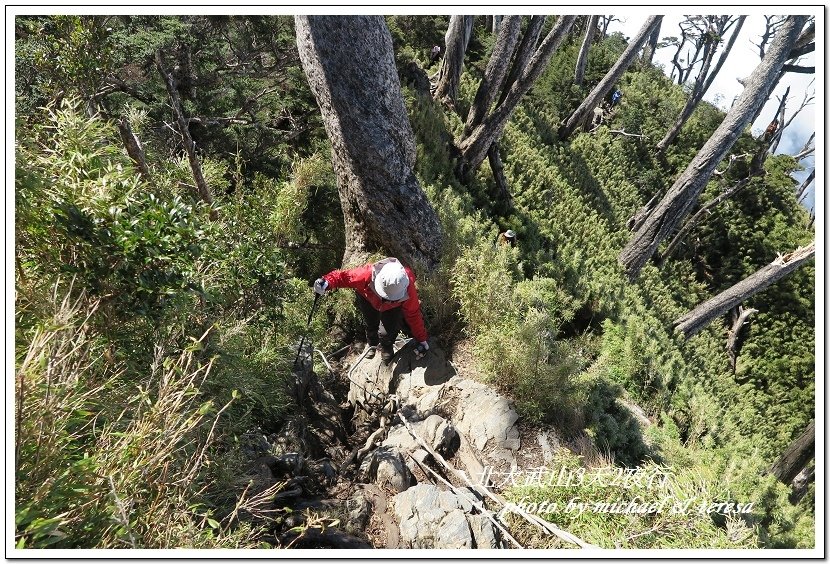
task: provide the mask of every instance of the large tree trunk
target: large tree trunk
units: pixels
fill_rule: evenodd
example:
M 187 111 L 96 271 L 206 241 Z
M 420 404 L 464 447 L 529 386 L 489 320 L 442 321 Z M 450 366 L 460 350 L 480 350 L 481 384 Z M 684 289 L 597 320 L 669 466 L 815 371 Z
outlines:
M 764 163 L 772 142 L 780 137 L 781 128 L 777 125 L 783 121 L 783 115 L 789 87 L 780 101 L 779 107 L 750 162 L 749 170 L 746 176 L 711 200 L 702 205 L 698 211 L 689 219 L 672 239 L 663 253 L 659 255 L 657 262 L 661 263 L 672 255 L 691 230 L 712 213 L 712 210 L 722 202 L 733 197 L 747 186 L 753 178 L 765 175 Z M 733 155 L 730 159 L 730 165 L 737 158 Z
M 684 107 L 673 125 L 657 145 L 656 149 L 658 154 L 663 154 L 666 150 L 675 140 L 683 126 L 695 110 L 722 67 L 733 46 L 747 16 L 740 16 L 737 21 L 736 27 L 713 69 L 709 71 L 717 46 L 714 39 L 710 39 L 711 44 L 705 54 L 702 67 Z
M 638 34 L 631 42 L 618 60 L 595 88 L 590 92 L 586 98 L 565 122 L 559 130 L 560 139 L 567 139 L 587 118 L 600 103 L 602 99 L 618 81 L 634 60 L 637 54 L 650 35 L 656 25 L 660 24 L 663 16 L 650 16 Z
M 813 257 L 815 250 L 814 242 L 807 246 L 780 257 L 733 286 L 699 305 L 691 311 L 674 321 L 675 330 L 681 331 L 686 338 L 690 338 L 704 328 L 712 321 L 755 294 L 763 290 L 784 277 Z
M 464 136 L 468 135 L 473 128 L 482 121 L 502 87 L 509 68 L 512 56 L 519 41 L 521 24 L 521 16 L 506 16 L 501 23 L 498 36 L 483 77 L 480 83 L 473 103 L 468 114 L 464 130 Z
M 526 68 L 537 49 L 542 28 L 546 20 L 547 16 L 531 16 L 525 31 L 511 67 L 505 82 L 505 88 L 503 88 L 498 100 L 498 104 L 502 104 L 506 98 L 512 85 L 519 79 Z
M 508 84 L 509 90 L 503 102 L 500 102 L 493 112 L 482 121 L 460 144 L 459 148 L 462 154 L 461 177 L 478 168 L 486 157 L 491 145 L 500 138 L 506 124 L 522 97 L 530 88 L 543 72 L 553 54 L 561 43 L 573 24 L 576 16 L 561 16 L 553 28 L 538 48 L 524 70 L 516 81 Z
M 394 255 L 407 264 L 434 268 L 439 262 L 442 237 L 438 219 L 420 187 L 413 171 L 416 151 L 414 137 L 406 112 L 393 56 L 391 36 L 381 16 L 295 16 L 298 47 L 302 65 L 321 110 L 325 128 L 332 145 L 332 160 L 337 179 L 346 232 L 346 247 L 343 259 L 344 266 L 353 266 L 367 261 L 372 253 Z
M 636 278 L 647 261 L 652 257 L 658 246 L 688 214 L 717 166 L 749 123 L 752 115 L 768 98 L 773 84 L 789 52 L 806 20 L 806 16 L 790 16 L 781 26 L 769 51 L 750 77 L 744 90 L 721 124 L 670 189 L 662 200 L 620 253 L 619 260 L 632 280 Z
M 593 39 L 596 33 L 597 22 L 600 16 L 594 15 L 589 17 L 586 27 L 585 33 L 577 59 L 575 67 L 574 80 L 574 85 L 581 85 L 584 79 L 584 75 L 587 67 L 588 55 Z
M 450 19 L 448 29 L 445 35 L 445 52 L 439 69 L 438 80 L 434 94 L 434 99 L 454 105 L 457 99 L 458 90 L 466 49 L 471 35 L 474 16 L 453 15 Z
M 815 423 L 812 419 L 803 433 L 793 441 L 775 463 L 769 468 L 769 473 L 773 475 L 780 481 L 785 484 L 789 485 L 811 460 L 814 456 L 815 452 Z
M 662 21 L 655 26 L 644 47 L 641 62 L 644 67 L 651 64 L 659 41 L 659 37 L 661 29 Z

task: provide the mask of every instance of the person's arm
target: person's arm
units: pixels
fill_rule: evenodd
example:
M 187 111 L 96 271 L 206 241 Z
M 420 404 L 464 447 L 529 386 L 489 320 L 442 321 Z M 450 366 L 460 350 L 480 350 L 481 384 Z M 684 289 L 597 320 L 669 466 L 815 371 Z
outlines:
M 426 330 L 420 305 L 418 294 L 415 286 L 413 276 L 407 290 L 408 298 L 402 305 L 403 315 L 415 339 L 421 343 L 428 341 L 429 336 Z
M 367 273 L 371 279 L 370 268 L 370 264 L 352 269 L 344 270 L 335 270 L 321 277 L 328 283 L 327 289 L 350 288 L 356 288 L 361 286 L 366 283 L 367 277 Z

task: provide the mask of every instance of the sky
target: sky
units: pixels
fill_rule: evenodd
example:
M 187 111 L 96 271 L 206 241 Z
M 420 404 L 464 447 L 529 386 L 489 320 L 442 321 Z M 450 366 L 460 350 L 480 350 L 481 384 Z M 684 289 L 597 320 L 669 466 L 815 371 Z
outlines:
M 764 13 L 758 12 L 748 16 L 732 49 L 722 68 L 703 99 L 726 111 L 743 89 L 737 78 L 747 78 L 760 62 L 758 44 L 765 27 Z M 813 74 L 786 73 L 765 105 L 764 109 L 752 127 L 752 132 L 759 136 L 771 121 L 786 89 L 789 85 L 786 120 L 800 106 L 805 93 L 815 93 L 819 82 L 824 80 L 820 73 L 817 81 Z M 790 126 L 784 130 L 777 153 L 794 154 L 799 152 L 813 132 L 819 133 L 816 129 L 816 113 L 817 103 L 813 102 L 801 111 Z M 694 15 L 713 14 L 718 15 L 731 12 L 724 10 L 693 11 L 691 7 L 684 7 L 682 12 L 666 13 L 662 23 L 660 38 L 671 36 L 680 37 L 679 22 L 685 18 L 685 14 Z M 609 26 L 608 33 L 619 31 L 630 39 L 638 32 L 646 18 L 646 13 L 632 15 L 614 16 L 620 18 Z M 662 67 L 668 76 L 671 70 L 676 47 L 671 46 L 656 50 L 653 62 Z M 801 162 L 806 169 L 793 175 L 801 183 L 815 166 L 815 157 L 809 157 Z M 814 183 L 803 203 L 807 209 L 812 209 L 815 204 Z M 816 52 L 804 57 L 800 63 L 806 66 L 816 66 Z M 771 8 L 766 14 L 780 13 Z M 820 27 L 817 31 L 817 38 L 821 31 Z M 693 72 L 691 81 L 697 75 Z M 746 12 L 750 8 L 741 8 Z

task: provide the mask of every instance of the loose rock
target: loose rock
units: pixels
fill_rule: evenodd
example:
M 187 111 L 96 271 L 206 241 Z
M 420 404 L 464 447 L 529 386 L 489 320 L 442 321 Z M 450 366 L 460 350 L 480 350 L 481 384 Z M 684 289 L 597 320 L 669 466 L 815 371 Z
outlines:
M 472 496 L 458 495 L 450 491 L 443 491 L 431 484 L 420 484 L 394 496 L 395 513 L 400 525 L 402 545 L 413 548 L 489 548 L 495 545 L 496 539 L 492 526 L 483 516 L 469 514 L 473 511 Z

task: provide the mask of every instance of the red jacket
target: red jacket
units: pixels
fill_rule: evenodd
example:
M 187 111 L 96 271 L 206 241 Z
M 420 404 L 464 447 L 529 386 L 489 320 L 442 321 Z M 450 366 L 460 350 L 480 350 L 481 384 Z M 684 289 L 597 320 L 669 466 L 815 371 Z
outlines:
M 403 316 L 412 332 L 414 338 L 420 342 L 429 340 L 423 319 L 418 295 L 415 285 L 416 276 L 410 268 L 405 266 L 404 269 L 409 279 L 406 299 L 396 302 L 384 302 L 374 289 L 373 284 L 373 264 L 370 263 L 353 269 L 345 270 L 335 270 L 322 277 L 328 282 L 329 289 L 334 289 L 347 287 L 353 289 L 362 296 L 378 311 L 385 311 L 401 306 Z

